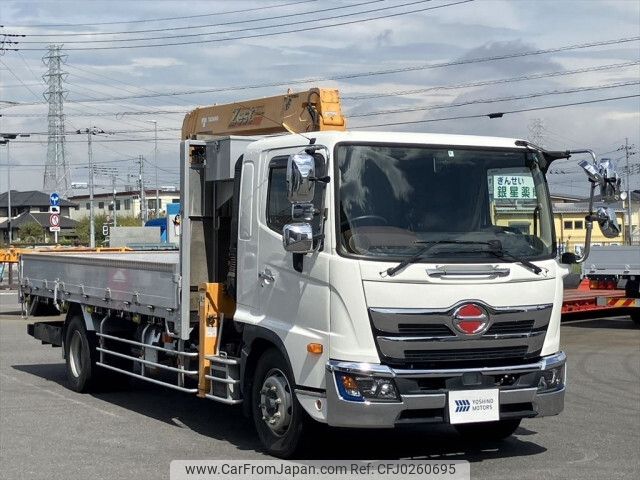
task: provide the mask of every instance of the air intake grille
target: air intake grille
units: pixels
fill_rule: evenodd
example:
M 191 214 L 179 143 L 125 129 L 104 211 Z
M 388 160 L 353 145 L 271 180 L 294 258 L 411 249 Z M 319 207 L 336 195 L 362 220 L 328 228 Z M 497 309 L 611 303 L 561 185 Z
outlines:
M 402 323 L 398 325 L 398 331 L 402 334 L 416 334 L 428 336 L 439 337 L 451 336 L 454 335 L 448 326 L 441 324 L 414 324 Z
M 531 333 L 534 325 L 534 320 L 526 320 L 524 321 L 509 321 L 505 322 L 495 323 L 490 327 L 486 333 L 488 335 L 498 334 L 517 333 L 526 334 Z
M 404 350 L 405 359 L 409 361 L 424 362 L 451 362 L 477 360 L 516 359 L 520 359 L 524 358 L 528 350 L 527 346 L 519 346 L 515 347 L 490 348 L 472 349 L 436 350 Z

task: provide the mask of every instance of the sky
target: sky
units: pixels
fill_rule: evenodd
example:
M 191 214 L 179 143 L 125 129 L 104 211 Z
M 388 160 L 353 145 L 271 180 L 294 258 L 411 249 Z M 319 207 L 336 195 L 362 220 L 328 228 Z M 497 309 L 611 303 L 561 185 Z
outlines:
M 195 107 L 274 95 L 315 86 L 339 88 L 349 127 L 383 130 L 502 136 L 535 140 L 548 149 L 588 148 L 625 166 L 624 142 L 640 147 L 640 3 L 636 0 L 474 0 L 349 0 L 192 1 L 188 2 L 160 1 L 4 1 L 0 3 L 0 30 L 6 51 L 0 51 L 0 133 L 31 133 L 10 143 L 9 160 L 6 146 L 0 146 L 0 191 L 7 191 L 9 167 L 12 190 L 42 189 L 47 150 L 47 105 L 44 99 L 46 68 L 42 60 L 50 43 L 64 45 L 66 154 L 73 182 L 87 182 L 87 136 L 74 133 L 94 126 L 106 133 L 93 136 L 93 160 L 116 176 L 118 190 L 132 184 L 138 169 L 137 158 L 144 155 L 146 185 L 171 185 L 179 184 L 179 131 L 185 113 Z M 588 184 L 577 166 L 578 157 L 554 163 L 549 178 L 552 193 L 586 196 Z M 630 188 L 640 189 L 640 154 L 630 155 Z M 530 109 L 489 120 L 488 113 Z M 95 179 L 100 186 L 112 183 L 107 176 Z M 154 150 L 155 124 L 159 148 Z M 85 193 L 74 189 L 68 195 Z

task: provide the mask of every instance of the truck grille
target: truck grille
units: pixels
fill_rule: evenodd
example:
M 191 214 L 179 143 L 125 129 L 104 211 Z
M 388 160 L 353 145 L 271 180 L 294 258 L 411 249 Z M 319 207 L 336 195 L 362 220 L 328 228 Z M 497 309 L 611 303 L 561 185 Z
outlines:
M 443 337 L 450 336 L 454 335 L 450 328 L 445 325 L 441 325 L 417 324 L 418 325 L 410 324 L 398 324 L 398 329 L 399 333 L 408 334 L 417 334 L 431 336 Z
M 464 301 L 446 309 L 404 309 L 370 308 L 369 313 L 375 340 L 382 361 L 395 366 L 425 364 L 443 367 L 447 364 L 462 366 L 465 362 L 473 366 L 489 365 L 502 360 L 515 361 L 529 359 L 539 355 L 551 316 L 552 304 L 511 307 L 492 307 L 477 301 L 472 301 L 486 308 L 491 323 L 487 331 L 480 335 L 466 335 L 457 331 L 453 323 L 454 312 Z
M 404 354 L 406 359 L 410 361 L 421 362 L 461 362 L 473 360 L 519 359 L 524 358 L 529 347 L 525 346 L 519 347 L 489 348 L 469 349 L 447 350 L 405 350 Z
M 534 320 L 528 320 L 526 321 L 504 322 L 493 324 L 485 334 L 489 335 L 511 333 L 516 333 L 525 334 L 530 333 L 533 329 L 534 324 Z

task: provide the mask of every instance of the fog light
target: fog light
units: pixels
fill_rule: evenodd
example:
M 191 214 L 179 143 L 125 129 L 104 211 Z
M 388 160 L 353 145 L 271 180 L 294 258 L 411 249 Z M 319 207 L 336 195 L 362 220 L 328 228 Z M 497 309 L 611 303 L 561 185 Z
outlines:
M 538 385 L 538 392 L 544 391 L 555 390 L 561 388 L 564 384 L 564 370 L 565 366 L 563 364 L 562 366 L 542 371 L 542 373 Z

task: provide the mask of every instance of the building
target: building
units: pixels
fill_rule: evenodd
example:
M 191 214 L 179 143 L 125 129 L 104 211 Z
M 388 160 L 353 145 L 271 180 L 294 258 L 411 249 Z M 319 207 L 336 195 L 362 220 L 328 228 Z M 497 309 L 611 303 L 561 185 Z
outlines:
M 28 223 L 37 223 L 48 232 L 49 218 L 50 197 L 48 193 L 35 190 L 27 191 L 19 191 L 11 190 L 11 221 L 12 239 L 18 240 L 20 236 L 18 231 L 20 226 L 23 226 Z M 71 213 L 78 205 L 66 199 L 61 198 L 59 203 L 60 209 L 61 231 L 62 235 L 71 235 L 75 226 L 75 222 L 71 220 Z M 8 218 L 9 214 L 8 209 L 8 196 L 7 192 L 0 193 L 0 239 L 3 243 L 8 241 L 8 229 L 9 225 Z
M 29 242 L 30 241 L 20 229 L 28 224 L 35 224 L 39 225 L 42 231 L 42 238 L 46 244 L 54 241 L 54 233 L 49 231 L 49 221 L 50 213 L 46 212 L 24 212 L 11 220 L 12 237 L 12 242 L 15 243 Z M 77 222 L 68 217 L 60 216 L 60 230 L 58 238 L 65 237 L 75 237 L 75 229 Z M 8 223 L 6 220 L 0 224 L 0 235 L 2 235 L 5 242 L 8 241 Z
M 174 189 L 162 189 L 158 191 L 159 204 L 156 208 L 156 189 L 145 190 L 145 194 L 147 203 L 149 219 L 158 216 L 165 216 L 168 203 L 180 203 L 180 192 Z M 115 195 L 115 204 L 116 216 L 118 215 L 141 218 L 141 205 L 140 190 L 117 192 Z M 94 195 L 94 213 L 97 215 L 103 214 L 109 216 L 113 216 L 114 201 L 114 197 L 113 193 L 99 193 Z M 75 220 L 79 220 L 85 217 L 89 216 L 90 207 L 89 194 L 72 196 L 70 199 L 78 205 L 76 209 L 71 211 L 71 218 Z
M 551 195 L 555 233 L 559 251 L 580 253 L 584 247 L 586 240 L 586 225 L 585 218 L 589 211 L 589 201 L 582 198 L 558 195 Z M 525 234 L 534 234 L 536 229 L 536 209 L 538 205 L 536 200 L 517 199 L 517 201 L 497 201 L 495 207 L 495 216 L 494 221 L 498 225 L 515 229 Z M 621 230 L 621 235 L 615 238 L 608 238 L 603 235 L 598 226 L 595 222 L 592 231 L 592 245 L 612 245 L 627 243 L 628 233 L 626 226 L 626 211 L 621 202 L 608 206 L 614 211 Z M 638 210 L 635 208 L 635 218 L 632 213 L 632 221 L 637 225 Z M 598 197 L 594 203 L 594 208 L 598 207 L 601 203 Z M 633 199 L 633 204 L 638 205 Z
M 580 251 L 584 247 L 586 238 L 586 232 L 585 217 L 588 213 L 589 201 L 569 203 L 557 203 L 553 205 L 555 230 L 558 244 L 561 251 L 570 252 Z M 592 231 L 591 245 L 595 246 L 608 245 L 618 245 L 626 243 L 625 211 L 621 204 L 615 204 L 608 207 L 615 212 L 617 220 L 621 230 L 621 236 L 614 238 L 607 238 L 602 234 L 598 225 L 595 221 Z

